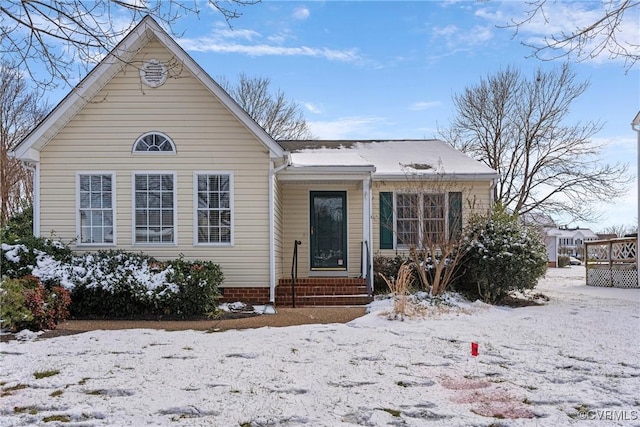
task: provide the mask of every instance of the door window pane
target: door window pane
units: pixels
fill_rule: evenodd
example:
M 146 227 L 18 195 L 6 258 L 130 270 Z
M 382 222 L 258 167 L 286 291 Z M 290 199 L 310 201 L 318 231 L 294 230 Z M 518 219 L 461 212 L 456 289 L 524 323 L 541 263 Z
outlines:
M 310 244 L 312 268 L 323 269 L 346 269 L 347 265 L 346 240 L 346 192 L 311 192 L 311 217 Z

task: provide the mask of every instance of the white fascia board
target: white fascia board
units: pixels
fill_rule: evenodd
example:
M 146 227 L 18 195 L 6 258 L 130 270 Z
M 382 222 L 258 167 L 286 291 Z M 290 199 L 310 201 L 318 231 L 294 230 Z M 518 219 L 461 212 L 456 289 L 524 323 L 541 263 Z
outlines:
M 283 181 L 306 180 L 313 179 L 334 180 L 357 179 L 359 180 L 370 177 L 370 174 L 375 171 L 375 166 L 352 166 L 291 166 L 278 173 L 278 179 Z
M 38 163 L 40 160 L 40 153 L 38 150 L 31 148 L 22 151 L 20 157 L 16 151 L 8 151 L 8 157 L 13 158 L 26 162 L 31 162 Z
M 441 175 L 435 174 L 431 175 L 427 174 L 375 174 L 375 172 L 373 177 L 374 181 L 405 181 L 409 179 L 412 180 L 435 181 L 441 180 L 444 181 L 483 181 L 492 180 L 498 178 L 498 174 L 476 174 L 472 173 L 466 174 L 465 173 L 459 174 L 447 174 Z

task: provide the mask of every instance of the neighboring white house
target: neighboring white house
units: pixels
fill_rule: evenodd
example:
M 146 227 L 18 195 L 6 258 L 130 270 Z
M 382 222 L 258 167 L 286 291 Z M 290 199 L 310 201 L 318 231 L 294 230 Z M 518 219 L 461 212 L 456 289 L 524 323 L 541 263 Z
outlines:
M 79 252 L 111 249 L 144 252 L 159 259 L 171 259 L 183 254 L 186 259 L 208 259 L 220 265 L 224 273 L 223 298 L 248 302 L 290 304 L 292 255 L 297 247 L 300 289 L 296 294 L 302 304 L 357 304 L 370 296 L 373 253 L 395 254 L 431 228 L 454 233 L 474 213 L 489 210 L 497 172 L 439 140 L 351 141 L 274 141 L 150 16 L 145 18 L 101 61 L 15 149 L 13 155 L 34 169 L 34 234 L 48 236 L 53 232 Z
M 553 267 L 557 266 L 558 255 L 574 256 L 580 259 L 583 258 L 583 250 L 585 241 L 594 241 L 599 239 L 598 235 L 588 228 L 544 228 L 544 239 L 546 244 L 549 261 L 549 265 Z

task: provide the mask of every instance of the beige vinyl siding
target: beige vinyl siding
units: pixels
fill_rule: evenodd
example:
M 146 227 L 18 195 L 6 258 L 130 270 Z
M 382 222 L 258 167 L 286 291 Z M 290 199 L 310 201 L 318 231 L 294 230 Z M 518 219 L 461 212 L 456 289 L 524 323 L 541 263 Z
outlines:
M 293 183 L 288 182 L 283 184 L 282 191 L 284 217 L 283 228 L 284 247 L 282 265 L 283 269 L 281 273 L 282 277 L 290 277 L 294 241 L 299 239 L 302 243 L 298 248 L 298 277 L 309 277 L 309 253 L 310 191 L 347 191 L 347 236 L 348 242 L 347 267 L 349 277 L 357 277 L 361 274 L 360 256 L 363 224 L 362 217 L 362 187 L 360 182 L 351 184 Z
M 373 221 L 373 243 L 374 253 L 386 256 L 393 256 L 398 252 L 394 249 L 380 249 L 380 192 L 431 192 L 435 193 L 454 192 L 462 192 L 462 211 L 463 227 L 466 225 L 471 215 L 475 213 L 486 213 L 490 207 L 491 203 L 491 183 L 488 179 L 487 181 L 463 181 L 431 183 L 421 183 L 401 181 L 374 181 L 373 188 Z
M 41 152 L 41 234 L 47 236 L 52 231 L 65 242 L 76 238 L 75 171 L 111 171 L 115 173 L 117 233 L 117 248 L 138 252 L 142 251 L 162 259 L 175 258 L 182 254 L 189 259 L 208 259 L 220 264 L 226 278 L 223 286 L 269 286 L 269 230 L 268 201 L 269 151 L 203 86 L 185 70 L 176 68 L 165 84 L 155 89 L 141 85 L 137 68 L 128 65 L 125 70 L 117 75 Z M 158 171 L 176 173 L 175 189 L 177 198 L 177 245 L 132 245 L 132 172 Z M 234 178 L 233 247 L 194 246 L 194 171 L 211 172 L 232 172 Z M 156 153 L 132 154 L 132 147 L 138 136 L 151 131 L 161 132 L 172 138 L 177 150 L 176 154 Z M 169 60 L 169 55 L 159 43 L 152 42 L 137 59 L 150 58 Z M 82 250 L 94 249 L 83 246 Z

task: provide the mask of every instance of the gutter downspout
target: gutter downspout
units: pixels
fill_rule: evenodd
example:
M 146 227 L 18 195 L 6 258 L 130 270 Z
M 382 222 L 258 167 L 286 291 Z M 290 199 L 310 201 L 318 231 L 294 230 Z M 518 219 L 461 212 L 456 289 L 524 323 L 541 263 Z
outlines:
M 40 188 L 39 184 L 40 180 L 40 170 L 38 161 L 35 164 L 35 166 L 31 166 L 25 161 L 21 159 L 21 164 L 23 168 L 28 170 L 33 173 L 32 181 L 33 181 L 33 225 L 33 233 L 34 237 L 40 237 Z
M 492 182 L 490 186 L 490 192 L 489 196 L 490 204 L 490 209 L 494 209 L 493 208 L 495 204 L 494 191 L 497 185 L 498 178 L 493 178 L 491 182 Z
M 370 288 L 371 296 L 373 296 L 374 291 L 374 287 L 373 282 L 374 282 L 373 259 L 374 248 L 373 241 L 374 241 L 373 234 L 373 188 L 374 184 L 373 179 L 374 172 L 370 172 L 369 183 L 369 196 L 368 200 L 369 220 L 369 271 L 368 271 L 370 283 Z
M 273 161 L 268 162 L 270 167 L 269 174 L 269 274 L 270 294 L 269 301 L 271 305 L 275 306 L 275 290 L 276 282 L 275 259 L 275 215 L 274 211 L 275 207 L 274 192 L 274 180 L 277 173 L 283 169 L 291 165 L 291 158 L 290 153 L 285 152 L 284 157 L 284 163 L 274 169 Z
M 637 220 L 639 221 L 638 226 L 637 233 L 640 233 L 640 110 L 632 121 L 631 126 L 633 130 L 637 133 L 637 173 L 636 177 L 637 185 Z M 640 254 L 637 253 L 640 251 L 640 234 L 637 234 L 636 241 L 636 259 L 637 257 L 636 271 L 640 279 Z

